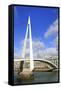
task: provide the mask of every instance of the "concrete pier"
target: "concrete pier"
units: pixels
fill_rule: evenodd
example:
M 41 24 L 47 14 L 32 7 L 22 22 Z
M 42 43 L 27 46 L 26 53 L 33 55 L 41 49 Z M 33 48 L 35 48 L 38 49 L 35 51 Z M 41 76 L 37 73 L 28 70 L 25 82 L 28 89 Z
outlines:
M 33 78 L 33 72 L 28 69 L 23 69 L 23 71 L 19 73 L 19 78 L 23 80 L 32 80 Z

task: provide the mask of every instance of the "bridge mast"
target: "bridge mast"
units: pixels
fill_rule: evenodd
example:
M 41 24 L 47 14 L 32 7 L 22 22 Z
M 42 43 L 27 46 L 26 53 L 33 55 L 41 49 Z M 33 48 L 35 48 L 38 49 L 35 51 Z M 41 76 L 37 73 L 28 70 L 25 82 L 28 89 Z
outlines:
M 24 44 L 22 52 L 22 58 L 26 59 L 25 58 L 26 48 L 27 39 L 28 33 L 29 30 L 29 38 L 30 42 L 29 40 L 30 44 L 30 53 L 29 51 L 30 55 L 30 71 L 32 71 L 34 67 L 33 56 L 33 55 L 32 42 L 31 29 L 31 27 L 30 16 L 28 18 L 27 28 L 25 37 Z M 25 62 L 26 62 L 26 61 L 25 60 Z
M 30 17 L 29 15 L 28 21 L 29 33 L 30 38 L 29 36 L 30 40 L 30 71 L 32 71 L 34 67 L 33 56 L 33 52 L 32 45 L 32 41 L 31 30 L 31 26 Z

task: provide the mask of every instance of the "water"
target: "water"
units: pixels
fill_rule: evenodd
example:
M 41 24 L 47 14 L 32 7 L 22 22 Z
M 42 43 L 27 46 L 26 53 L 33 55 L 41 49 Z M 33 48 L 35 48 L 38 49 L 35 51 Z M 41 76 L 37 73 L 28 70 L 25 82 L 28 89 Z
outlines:
M 26 80 L 28 81 L 24 80 L 20 80 L 18 77 L 17 73 L 14 74 L 14 84 L 27 84 L 31 83 L 29 84 L 34 83 L 43 83 L 54 82 L 58 82 L 58 71 L 53 71 L 55 72 L 34 72 L 34 79 L 32 80 Z

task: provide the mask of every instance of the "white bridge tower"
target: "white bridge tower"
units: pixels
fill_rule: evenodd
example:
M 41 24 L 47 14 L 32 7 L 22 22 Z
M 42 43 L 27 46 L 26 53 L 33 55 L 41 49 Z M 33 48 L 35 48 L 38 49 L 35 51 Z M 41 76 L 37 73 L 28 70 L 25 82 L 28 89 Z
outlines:
M 27 42 L 26 44 L 27 40 L 28 33 L 29 31 L 29 39 L 30 45 L 29 43 L 30 47 L 30 53 L 29 51 L 30 55 L 30 70 L 31 72 L 34 68 L 33 55 L 32 42 L 32 41 L 31 28 L 30 15 L 28 18 L 27 28 L 25 37 L 24 42 L 22 54 L 22 58 L 24 58 L 26 60 L 25 58 L 26 50 L 26 46 Z M 26 62 L 27 61 L 25 61 L 25 62 Z

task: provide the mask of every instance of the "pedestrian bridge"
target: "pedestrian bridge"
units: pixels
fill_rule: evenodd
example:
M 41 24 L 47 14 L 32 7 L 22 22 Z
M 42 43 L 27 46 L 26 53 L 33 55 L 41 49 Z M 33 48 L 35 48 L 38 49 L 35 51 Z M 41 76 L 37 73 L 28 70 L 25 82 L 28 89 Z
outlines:
M 56 61 L 54 59 L 52 63 L 52 60 L 40 59 L 34 59 L 34 61 L 38 61 L 43 62 L 47 64 L 56 69 L 58 68 L 58 65 Z M 15 58 L 14 61 L 25 61 L 30 59 L 25 59 L 21 58 L 23 59 L 17 58 Z

